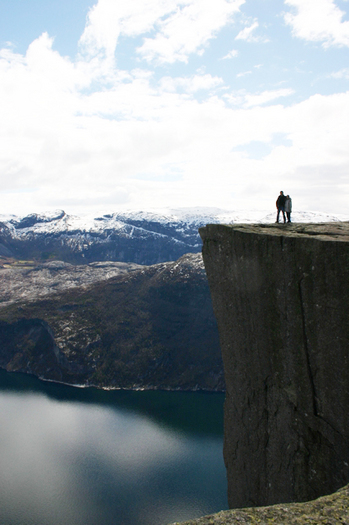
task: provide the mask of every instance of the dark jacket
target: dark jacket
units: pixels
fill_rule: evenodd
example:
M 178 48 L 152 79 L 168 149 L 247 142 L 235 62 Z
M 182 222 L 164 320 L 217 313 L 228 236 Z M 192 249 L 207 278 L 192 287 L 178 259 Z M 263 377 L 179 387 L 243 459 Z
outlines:
M 279 195 L 279 196 L 276 202 L 276 205 L 278 209 L 284 208 L 286 200 L 286 196 L 284 195 Z

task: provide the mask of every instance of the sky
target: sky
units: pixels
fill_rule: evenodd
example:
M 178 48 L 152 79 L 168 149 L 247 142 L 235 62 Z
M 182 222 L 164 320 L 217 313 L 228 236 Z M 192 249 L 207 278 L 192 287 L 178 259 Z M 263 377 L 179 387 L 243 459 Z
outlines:
M 294 210 L 349 214 L 349 0 L 126 0 L 0 0 L 0 213 L 21 215 L 59 209 L 78 214 L 129 209 L 146 210 L 151 208 L 212 206 L 228 210 L 273 210 L 280 190 L 291 196 Z

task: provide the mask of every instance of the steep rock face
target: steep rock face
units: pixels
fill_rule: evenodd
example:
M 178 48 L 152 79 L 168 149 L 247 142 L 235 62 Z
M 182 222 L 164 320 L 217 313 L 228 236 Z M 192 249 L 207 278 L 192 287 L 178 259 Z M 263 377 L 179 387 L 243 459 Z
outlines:
M 61 381 L 63 377 L 62 369 L 67 368 L 68 363 L 63 355 L 55 343 L 52 332 L 47 324 L 43 321 L 39 319 L 22 319 L 11 324 L 0 321 L 0 366 L 10 371 L 15 371 L 28 373 L 52 380 Z
M 219 332 L 225 372 L 226 387 L 224 455 L 227 469 L 229 506 L 236 507 L 262 505 L 284 502 L 310 500 L 338 489 L 349 481 L 349 379 L 348 372 L 349 350 L 349 222 L 333 225 L 290 225 L 284 226 L 210 225 L 199 230 L 203 241 L 203 255 Z

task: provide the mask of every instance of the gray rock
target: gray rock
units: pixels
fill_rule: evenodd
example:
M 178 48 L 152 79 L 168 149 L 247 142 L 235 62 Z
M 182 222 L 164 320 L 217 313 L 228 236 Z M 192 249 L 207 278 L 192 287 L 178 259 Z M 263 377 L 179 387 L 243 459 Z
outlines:
M 348 371 L 349 349 L 349 223 L 310 225 L 209 225 L 199 231 L 204 242 L 203 255 L 220 336 L 225 373 L 226 389 L 224 454 L 228 477 L 229 507 L 241 507 L 310 500 L 338 489 L 349 482 L 349 378 Z
M 197 519 L 191 520 L 181 524 L 177 523 L 172 525 L 256 525 L 268 525 L 272 524 L 283 525 L 307 525 L 311 524 L 322 525 L 335 525 L 339 524 L 346 525 L 349 523 L 349 485 L 332 494 L 310 502 L 273 505 L 273 506 L 224 511 Z

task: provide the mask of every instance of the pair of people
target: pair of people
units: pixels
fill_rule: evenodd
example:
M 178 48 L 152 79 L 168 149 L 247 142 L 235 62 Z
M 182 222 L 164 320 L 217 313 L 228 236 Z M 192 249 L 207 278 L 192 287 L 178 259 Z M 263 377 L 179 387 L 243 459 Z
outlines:
M 277 212 L 276 223 L 280 222 L 279 221 L 280 212 L 282 212 L 283 218 L 283 222 L 286 223 L 286 217 L 289 224 L 291 221 L 292 201 L 289 195 L 285 196 L 282 190 L 280 193 L 276 202 Z

